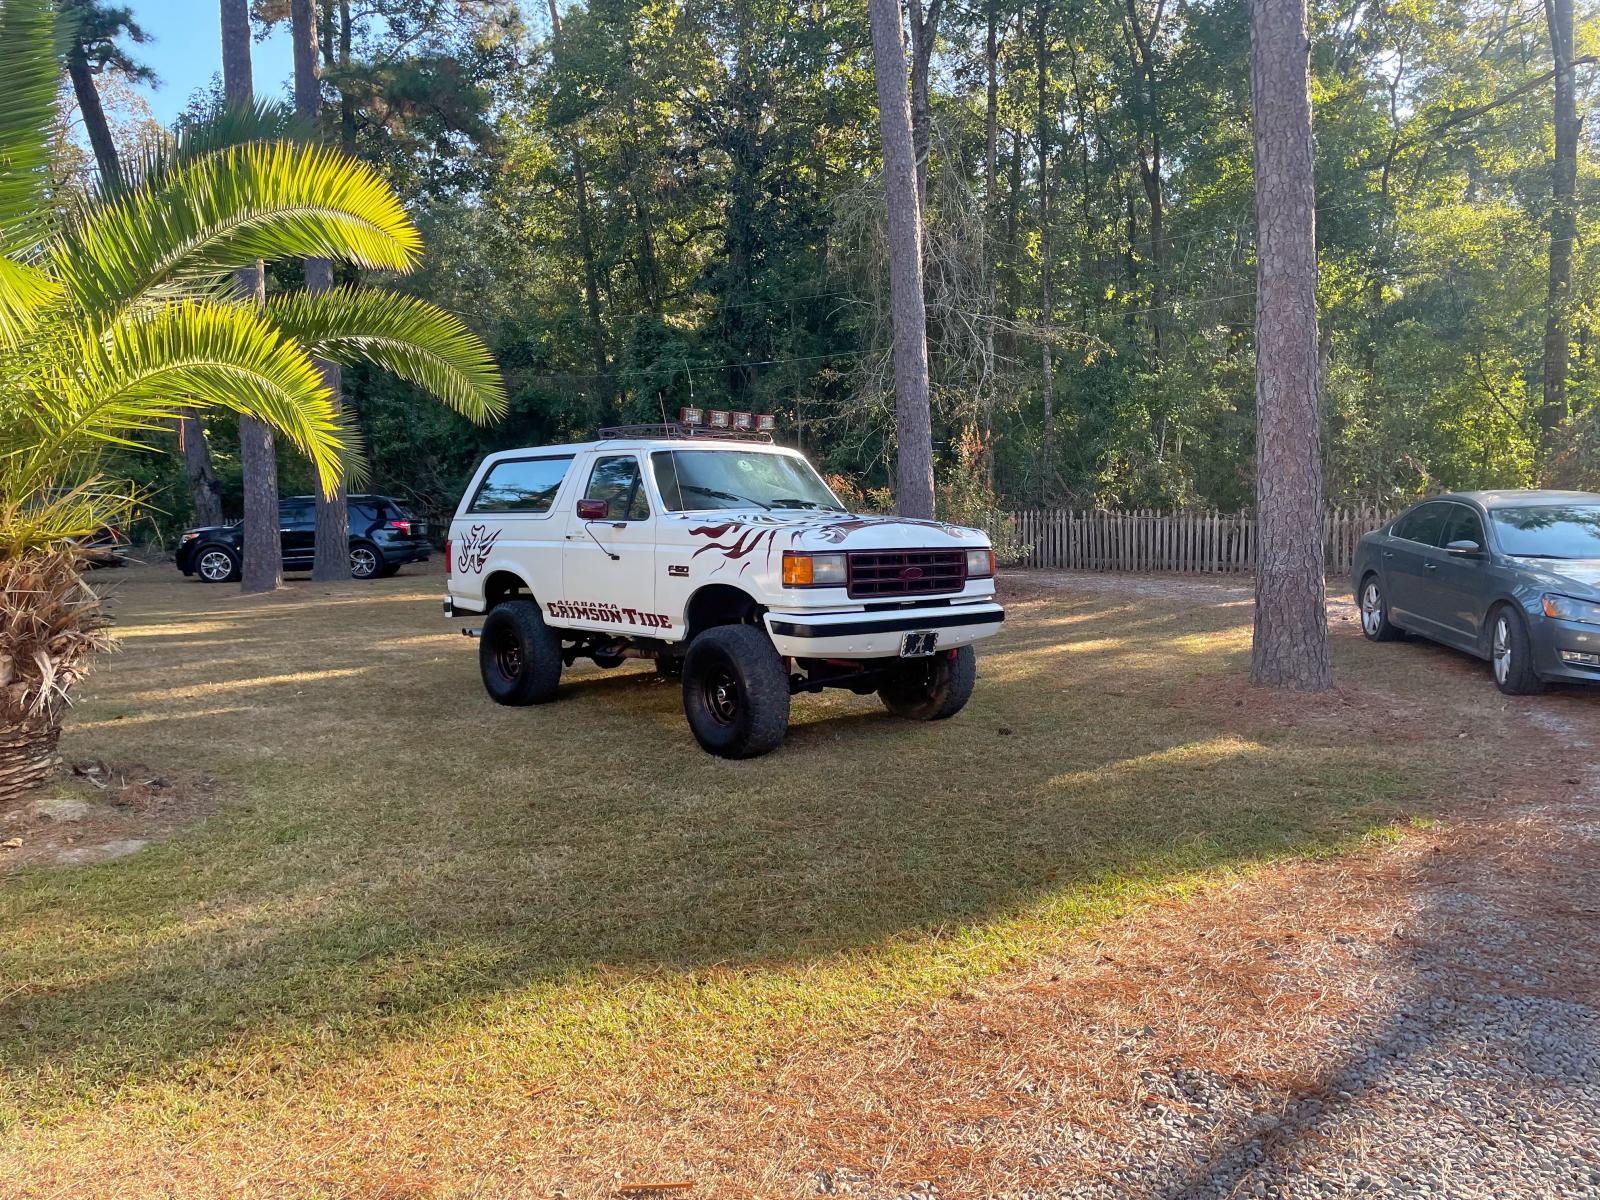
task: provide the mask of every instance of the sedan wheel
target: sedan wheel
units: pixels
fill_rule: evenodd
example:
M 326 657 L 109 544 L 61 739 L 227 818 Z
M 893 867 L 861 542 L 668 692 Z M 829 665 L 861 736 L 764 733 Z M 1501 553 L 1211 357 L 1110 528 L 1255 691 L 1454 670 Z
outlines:
M 1513 662 L 1510 630 L 1507 616 L 1503 612 L 1496 620 L 1494 628 L 1492 654 L 1493 669 L 1496 681 L 1503 688 L 1509 679 Z
M 1359 595 L 1359 604 L 1362 632 L 1367 639 L 1374 641 L 1397 641 L 1402 635 L 1400 630 L 1389 621 L 1386 602 L 1379 578 L 1375 574 L 1367 577 L 1362 583 Z
M 1493 613 L 1490 640 L 1491 661 L 1495 683 L 1502 692 L 1509 695 L 1532 695 L 1545 691 L 1545 684 L 1533 668 L 1531 649 L 1527 630 L 1519 612 L 1508 606 L 1502 606 Z

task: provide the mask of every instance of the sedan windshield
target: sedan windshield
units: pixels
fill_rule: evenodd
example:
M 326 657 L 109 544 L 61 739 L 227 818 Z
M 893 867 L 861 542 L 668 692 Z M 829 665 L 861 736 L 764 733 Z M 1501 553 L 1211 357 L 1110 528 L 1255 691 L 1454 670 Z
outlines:
M 838 500 L 806 460 L 785 454 L 745 450 L 677 450 L 653 452 L 652 461 L 659 492 L 668 511 L 747 508 L 780 509 L 820 509 L 843 512 Z
M 1491 509 L 1489 514 L 1494 523 L 1501 546 L 1506 554 L 1517 557 L 1563 559 L 1600 559 L 1600 504 L 1518 507 Z

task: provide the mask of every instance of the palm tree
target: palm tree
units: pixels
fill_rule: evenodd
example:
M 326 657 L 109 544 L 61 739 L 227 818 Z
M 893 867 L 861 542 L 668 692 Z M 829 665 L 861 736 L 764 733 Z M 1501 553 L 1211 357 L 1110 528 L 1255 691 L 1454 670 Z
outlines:
M 107 614 L 79 576 L 72 541 L 124 517 L 136 496 L 99 470 L 107 448 L 137 446 L 188 407 L 226 410 L 265 422 L 311 461 L 328 490 L 354 461 L 354 439 L 311 358 L 371 362 L 429 390 L 474 422 L 504 413 L 504 391 L 486 347 L 454 317 L 420 300 L 356 287 L 272 298 L 263 309 L 238 302 L 230 272 L 259 258 L 328 257 L 375 270 L 408 271 L 420 252 L 420 238 L 394 194 L 369 167 L 326 147 L 269 139 L 237 140 L 225 135 L 229 119 L 144 154 L 117 189 L 79 201 L 51 196 L 48 158 L 58 73 L 53 15 L 48 0 L 0 0 L 0 214 L 0 802 L 51 772 L 66 699 L 106 639 Z

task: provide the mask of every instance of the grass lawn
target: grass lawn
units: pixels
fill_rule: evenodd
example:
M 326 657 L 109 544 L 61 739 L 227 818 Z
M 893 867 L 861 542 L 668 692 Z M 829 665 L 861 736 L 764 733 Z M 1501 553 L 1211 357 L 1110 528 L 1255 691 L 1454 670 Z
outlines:
M 1483 670 L 1444 650 L 1364 645 L 1349 620 L 1335 623 L 1341 695 L 1309 705 L 1253 696 L 1236 684 L 1247 660 L 1251 605 L 1238 591 L 1082 590 L 1008 580 L 1012 619 L 981 660 L 978 693 L 962 717 L 933 726 L 902 723 L 848 692 L 797 699 L 787 746 L 769 758 L 734 764 L 701 754 L 684 725 L 677 689 L 642 666 L 571 671 L 558 704 L 520 711 L 491 705 L 477 680 L 475 646 L 439 615 L 440 576 L 416 572 L 366 585 L 294 585 L 279 595 L 247 599 L 152 566 L 116 577 L 122 648 L 94 677 L 69 722 L 66 757 L 206 773 L 219 783 L 213 816 L 129 857 L 84 868 L 27 868 L 0 881 L 0 1190 L 25 1195 L 523 1195 L 533 1179 L 613 1186 L 618 1164 L 584 1161 L 584 1132 L 641 1104 L 668 1105 L 738 1086 L 785 1057 L 838 1043 L 1042 953 L 1153 893 L 1194 888 L 1267 859 L 1329 852 L 1444 803 L 1492 759 L 1492 737 L 1441 736 L 1436 705 L 1442 687 L 1482 700 L 1479 715 L 1448 720 L 1488 735 L 1503 704 Z M 1381 721 L 1366 715 L 1361 691 L 1381 685 L 1389 699 Z

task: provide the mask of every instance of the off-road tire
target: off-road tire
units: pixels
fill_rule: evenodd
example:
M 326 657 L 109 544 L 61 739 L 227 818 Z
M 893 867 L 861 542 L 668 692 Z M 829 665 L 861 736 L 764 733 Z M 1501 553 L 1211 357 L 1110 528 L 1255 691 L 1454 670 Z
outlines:
M 976 655 L 971 645 L 938 653 L 930 658 L 907 660 L 894 667 L 890 676 L 878 689 L 879 698 L 892 713 L 906 719 L 924 721 L 943 720 L 960 713 L 970 698 L 976 681 Z
M 234 582 L 241 577 L 241 557 L 237 552 L 223 545 L 211 544 L 199 548 L 194 557 L 197 577 L 203 582 L 211 583 Z M 224 557 L 230 565 L 228 570 L 225 574 L 203 565 L 207 556 L 215 555 Z
M 1491 671 L 1496 685 L 1502 693 L 1517 696 L 1534 695 L 1546 691 L 1546 685 L 1534 669 L 1531 643 L 1524 616 L 1514 605 L 1502 604 L 1491 612 L 1489 620 L 1489 642 Z
M 548 702 L 555 697 L 562 668 L 560 637 L 544 623 L 538 604 L 527 600 L 509 600 L 495 606 L 486 616 L 479 638 L 480 669 L 486 691 L 496 703 L 511 706 L 523 706 Z
M 1375 573 L 1368 573 L 1362 580 L 1356 596 L 1357 607 L 1363 634 L 1369 641 L 1382 642 L 1401 640 L 1405 632 L 1391 623 L 1388 616 L 1387 599 L 1380 577 Z
M 783 662 L 763 630 L 751 625 L 731 625 L 710 628 L 693 639 L 683 663 L 683 704 L 690 729 L 704 750 L 721 757 L 736 759 L 762 756 L 780 745 L 786 733 L 790 707 L 790 688 Z

